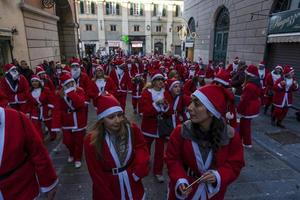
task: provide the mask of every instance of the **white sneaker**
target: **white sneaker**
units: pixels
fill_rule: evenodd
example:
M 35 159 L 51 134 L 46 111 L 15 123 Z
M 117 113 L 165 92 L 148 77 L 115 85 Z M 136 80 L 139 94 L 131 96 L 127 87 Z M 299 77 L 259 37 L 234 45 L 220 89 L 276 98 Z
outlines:
M 82 164 L 81 165 L 81 161 L 75 161 L 75 168 L 80 168 Z
M 243 144 L 244 147 L 247 148 L 252 148 L 252 145 L 247 145 Z
M 157 181 L 160 183 L 163 183 L 165 180 L 163 176 L 164 175 L 160 175 L 156 174 L 155 176 Z
M 68 159 L 68 163 L 70 163 L 74 161 L 74 157 L 69 156 Z

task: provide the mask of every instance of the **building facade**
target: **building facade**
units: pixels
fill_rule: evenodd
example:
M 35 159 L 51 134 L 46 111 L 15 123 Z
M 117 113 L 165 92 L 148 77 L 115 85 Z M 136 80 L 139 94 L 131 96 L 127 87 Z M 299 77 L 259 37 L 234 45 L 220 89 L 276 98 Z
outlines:
M 209 1 L 205 0 L 185 0 L 184 18 L 188 21 L 190 29 L 194 29 L 197 33 L 197 37 L 191 41 L 187 41 L 186 51 L 187 57 L 196 59 L 200 56 L 206 64 L 209 59 L 219 62 L 222 61 L 226 63 L 231 62 L 237 56 L 248 64 L 252 63 L 257 64 L 264 59 L 267 63 L 268 67 L 272 68 L 277 65 L 289 65 L 294 67 L 297 79 L 300 81 L 300 61 L 299 57 L 300 53 L 300 0 L 213 0 Z M 295 95 L 299 96 L 299 92 Z
M 78 23 L 76 23 L 75 1 L 71 0 L 50 1 L 40 0 L 17 0 L 11 1 L 5 0 L 0 2 L 0 66 L 11 61 L 15 58 L 18 60 L 24 60 L 28 62 L 30 66 L 34 67 L 44 61 L 42 60 L 55 61 L 66 60 L 71 57 L 78 55 L 77 45 L 78 43 Z
M 183 0 L 101 0 L 86 0 L 77 2 L 77 10 L 79 14 L 80 34 L 81 48 L 84 55 L 98 53 L 102 51 L 111 52 L 118 48 L 122 48 L 127 54 L 141 54 L 158 53 L 162 54 L 169 53 L 181 55 L 181 42 L 178 36 L 178 31 L 184 22 L 182 17 L 183 9 Z

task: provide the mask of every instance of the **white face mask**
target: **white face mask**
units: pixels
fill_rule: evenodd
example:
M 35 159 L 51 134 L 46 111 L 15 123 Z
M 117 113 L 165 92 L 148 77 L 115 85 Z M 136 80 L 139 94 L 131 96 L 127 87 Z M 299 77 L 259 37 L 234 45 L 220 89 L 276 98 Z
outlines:
M 56 70 L 57 74 L 61 74 L 62 73 L 62 69 L 58 69 Z
M 74 68 L 72 68 L 71 71 L 72 77 L 75 79 L 79 78 L 81 71 L 81 69 L 76 67 Z
M 13 80 L 17 80 L 19 77 L 19 72 L 15 69 L 14 69 L 9 72 L 13 79 Z

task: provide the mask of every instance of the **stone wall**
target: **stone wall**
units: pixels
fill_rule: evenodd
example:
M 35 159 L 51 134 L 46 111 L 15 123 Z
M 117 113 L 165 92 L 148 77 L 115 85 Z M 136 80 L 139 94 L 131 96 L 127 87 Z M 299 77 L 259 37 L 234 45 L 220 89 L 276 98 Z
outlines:
M 230 20 L 229 36 L 228 40 L 227 55 L 227 61 L 232 62 L 233 58 L 237 56 L 249 63 L 257 63 L 263 59 L 266 43 L 266 34 L 268 22 L 268 17 L 273 1 L 255 0 L 196 0 L 186 0 L 185 3 L 184 17 L 187 21 L 192 17 L 194 17 L 196 24 L 196 30 L 199 36 L 195 42 L 194 58 L 202 57 L 206 64 L 208 60 L 213 58 L 214 32 L 215 23 L 218 13 L 224 5 L 229 10 Z M 255 15 L 252 17 L 251 13 L 259 13 L 260 15 Z

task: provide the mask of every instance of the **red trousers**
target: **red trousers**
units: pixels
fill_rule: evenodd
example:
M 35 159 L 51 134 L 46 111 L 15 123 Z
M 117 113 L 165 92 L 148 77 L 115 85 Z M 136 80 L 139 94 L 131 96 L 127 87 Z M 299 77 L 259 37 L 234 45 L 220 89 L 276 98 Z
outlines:
M 272 98 L 274 97 L 270 96 L 267 96 L 265 95 L 262 100 L 263 105 L 268 106 L 270 106 L 272 103 Z
M 240 121 L 240 134 L 242 141 L 244 145 L 250 145 L 252 144 L 251 133 L 251 120 L 253 119 L 249 118 L 241 118 Z
M 125 113 L 126 104 L 126 101 L 127 93 L 122 92 L 118 92 L 116 96 L 117 100 L 119 101 L 122 108 Z
M 273 109 L 272 118 L 273 116 L 276 120 L 281 121 L 284 119 L 288 112 L 288 107 L 284 107 L 282 108 L 274 106 L 274 111 Z
M 163 168 L 164 162 L 164 145 L 166 141 L 166 139 L 164 138 L 156 138 L 144 136 L 146 141 L 147 141 L 149 152 L 151 152 L 151 146 L 154 140 L 155 140 L 154 158 L 153 167 L 153 173 L 156 175 L 162 175 Z
M 69 151 L 70 156 L 75 158 L 73 159 L 76 161 L 81 161 L 83 150 L 83 141 L 85 133 L 85 129 L 84 131 L 73 132 L 70 130 L 63 130 L 63 143 L 65 144 Z

